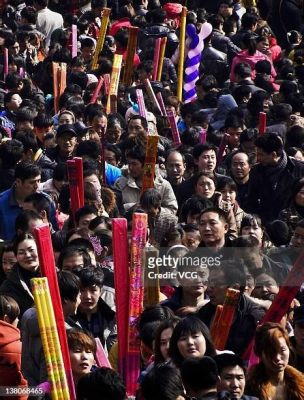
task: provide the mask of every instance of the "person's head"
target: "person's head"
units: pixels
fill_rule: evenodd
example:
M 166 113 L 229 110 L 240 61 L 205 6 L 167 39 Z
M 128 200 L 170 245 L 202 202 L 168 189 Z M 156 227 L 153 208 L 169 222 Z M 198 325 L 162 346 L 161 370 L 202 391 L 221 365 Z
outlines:
M 250 65 L 246 63 L 240 63 L 236 65 L 234 69 L 235 79 L 236 82 L 242 81 L 248 78 L 251 78 L 252 72 Z
M 104 276 L 103 272 L 99 267 L 89 266 L 82 269 L 77 273 L 80 279 L 81 287 L 81 302 L 79 306 L 79 311 L 84 314 L 88 315 L 96 313 L 98 308 L 98 304 L 102 291 Z
M 249 100 L 247 104 L 247 108 L 251 115 L 258 117 L 256 116 L 258 116 L 260 112 L 269 112 L 270 105 L 271 103 L 271 99 L 270 94 L 265 91 L 259 90 L 255 92 L 254 92 Z
M 37 16 L 37 14 L 36 9 L 30 6 L 25 6 L 21 11 L 20 16 L 21 14 L 21 19 L 20 23 L 23 25 L 24 24 L 36 24 Z
M 278 323 L 268 322 L 256 328 L 254 351 L 260 359 L 267 377 L 275 379 L 279 374 L 283 372 L 288 364 L 290 351 L 290 345 L 288 333 L 282 325 Z
M 209 276 L 207 292 L 210 299 L 210 303 L 214 305 L 222 305 L 224 302 L 226 294 L 228 288 L 239 290 L 243 293 L 246 283 L 246 276 L 243 265 L 240 263 L 229 261 L 223 261 L 218 265 L 212 267 L 210 271 Z
M 220 380 L 218 384 L 218 391 L 227 391 L 233 399 L 237 400 L 241 399 L 244 393 L 246 380 L 245 378 L 246 370 L 243 360 L 239 357 L 234 354 L 224 353 L 216 356 L 215 359 L 218 369 Z
M 255 30 L 257 26 L 258 19 L 256 15 L 250 13 L 246 13 L 242 15 L 241 21 L 242 27 L 247 30 L 250 30 L 255 31 Z
M 91 264 L 91 260 L 90 256 L 87 251 L 85 251 L 75 246 L 69 245 L 64 247 L 60 254 L 58 259 L 58 263 L 57 267 L 62 270 L 75 271 L 79 270 Z
M 29 233 L 33 234 L 34 228 L 38 226 L 43 224 L 44 222 L 42 218 L 36 211 L 32 210 L 23 210 L 17 217 L 15 221 L 15 230 L 17 235 L 19 235 L 25 233 Z
M 234 206 L 236 201 L 237 189 L 236 183 L 229 177 L 224 177 L 224 178 L 220 180 L 217 186 L 217 191 L 219 191 L 222 195 L 222 200 L 229 203 L 229 207 Z
M 233 1 L 231 0 L 221 0 L 218 7 L 218 14 L 224 18 L 226 19 L 227 18 L 232 15 L 233 9 Z
M 96 393 L 98 393 L 108 400 L 126 400 L 126 390 L 125 385 L 121 377 L 117 372 L 110 368 L 105 367 L 101 367 L 96 369 L 88 374 L 80 378 L 77 387 L 77 400 L 92 400 L 96 399 Z
M 89 132 L 90 138 L 91 140 L 100 141 L 103 137 L 103 136 L 107 129 L 107 116 L 104 112 L 99 109 L 99 110 L 92 111 L 88 116 L 88 122 L 91 127 L 90 134 Z
M 22 102 L 22 98 L 20 96 L 17 92 L 9 92 L 5 94 L 4 99 L 4 105 L 8 110 L 12 112 L 16 112 L 20 106 Z
M 239 151 L 232 156 L 231 160 L 230 169 L 232 177 L 234 178 L 236 182 L 244 182 L 248 180 L 251 167 L 248 155 L 245 152 Z
M 1 256 L 1 264 L 2 270 L 5 276 L 7 276 L 12 269 L 13 267 L 16 263 L 17 262 L 16 257 L 13 250 L 13 246 L 12 243 L 6 243 L 3 248 Z
M 127 150 L 126 153 L 126 158 L 128 166 L 129 172 L 132 178 L 136 179 L 142 177 L 143 173 L 143 169 L 145 160 L 145 150 L 143 146 L 137 145 L 132 148 Z
M 290 245 L 293 247 L 301 249 L 303 246 L 304 248 L 304 221 L 302 218 L 297 224 L 294 231 L 293 236 L 292 236 Z
M 96 46 L 94 40 L 88 37 L 87 37 L 81 40 L 81 55 L 85 62 L 86 63 L 90 63 L 92 60 L 93 56 Z
M 76 226 L 80 228 L 87 228 L 91 220 L 92 220 L 98 216 L 98 213 L 95 207 L 86 205 L 88 206 L 84 206 L 77 210 L 75 214 L 75 218 Z
M 0 150 L 0 156 L 2 163 L 2 168 L 5 169 L 15 168 L 15 167 L 22 157 L 24 148 L 22 143 L 16 139 L 12 139 L 1 143 Z
M 200 172 L 194 176 L 193 182 L 195 190 L 195 194 L 205 199 L 211 199 L 213 196 L 215 192 L 216 186 L 215 178 L 209 173 L 204 172 Z
M 15 189 L 18 195 L 19 196 L 25 198 L 31 194 L 35 193 L 38 189 L 41 178 L 41 171 L 39 167 L 31 162 L 27 161 L 22 161 L 16 165 L 15 172 Z
M 34 0 L 33 4 L 34 4 L 35 9 L 38 11 L 47 7 L 48 5 L 48 0 Z
M 226 215 L 221 209 L 215 207 L 207 208 L 200 213 L 199 220 L 199 228 L 202 240 L 205 246 L 210 247 L 223 247 L 225 243 L 225 235 L 228 230 L 228 225 Z
M 120 149 L 117 145 L 111 144 L 106 144 L 104 151 L 104 153 L 105 161 L 110 164 L 114 166 L 118 167 L 120 163 L 122 155 L 122 153 Z
M 169 355 L 176 366 L 179 368 L 184 360 L 190 358 L 201 358 L 204 356 L 215 356 L 215 349 L 207 326 L 200 320 L 197 317 L 191 316 L 184 318 L 178 322 L 174 329 L 170 340 Z
M 59 271 L 57 274 L 58 283 L 62 305 L 65 318 L 75 315 L 78 307 L 80 303 L 80 281 L 78 277 L 73 273 L 69 271 Z
M 188 224 L 199 224 L 199 220 L 200 214 L 203 210 L 207 208 L 212 207 L 212 203 L 211 200 L 203 199 L 202 197 L 198 196 L 192 196 L 192 197 L 186 200 L 183 205 L 181 209 L 180 216 L 180 222 L 184 222 Z
M 19 319 L 18 318 L 20 313 L 20 309 L 17 303 L 12 297 L 5 295 L 0 295 L 0 320 L 1 320 L 16 327 L 18 323 Z
M 274 220 L 266 226 L 266 233 L 268 238 L 275 247 L 288 246 L 289 243 L 291 238 L 291 230 L 287 222 L 280 220 L 282 219 L 276 219 L 278 220 Z M 289 216 L 288 218 L 292 225 L 293 224 L 292 215 L 291 218 Z
M 32 272 L 37 271 L 39 267 L 39 261 L 37 247 L 34 237 L 30 233 L 25 233 L 16 237 L 14 241 L 13 246 L 14 253 L 16 257 L 18 265 L 23 269 L 27 271 Z
M 161 196 L 159 192 L 154 188 L 149 188 L 151 189 L 147 189 L 144 193 L 143 192 L 140 198 L 140 205 L 143 210 L 148 214 L 148 216 L 152 218 L 157 216 L 159 214 L 161 206 Z
M 127 126 L 128 132 L 128 137 L 131 138 L 133 137 L 138 138 L 146 138 L 148 130 L 148 124 L 146 119 L 138 115 L 133 115 L 129 118 L 128 123 L 128 128 Z
M 187 394 L 191 397 L 199 398 L 207 394 L 211 391 L 216 391 L 218 382 L 219 382 L 218 369 L 215 361 L 211 357 L 205 356 L 201 358 L 192 358 L 186 359 L 182 364 L 181 369 L 181 373 L 182 379 L 186 389 Z
M 301 149 L 303 149 L 304 137 L 304 128 L 300 126 L 295 125 L 288 129 L 288 130 L 286 134 L 286 146 L 287 148 L 292 147 L 297 147 Z
M 286 154 L 291 157 L 292 157 L 297 160 L 302 161 L 304 161 L 304 154 L 302 149 L 297 147 L 291 147 L 287 149 L 286 150 Z
M 66 110 L 64 110 L 60 112 L 58 116 L 58 121 L 59 125 L 70 124 L 70 125 L 75 123 L 76 122 L 74 113 L 72 111 Z
M 241 151 L 246 153 L 250 159 L 250 163 L 256 160 L 256 152 L 257 152 L 255 144 L 255 140 L 257 139 L 258 133 L 257 129 L 245 129 L 241 135 L 240 138 L 240 149 Z
M 188 251 L 193 251 L 199 246 L 201 239 L 200 232 L 197 224 L 187 224 L 183 225 L 184 235 L 184 241 L 183 239 L 184 245 L 190 250 Z
M 96 350 L 96 344 L 94 338 L 89 334 L 81 330 L 75 329 L 68 329 L 67 332 L 67 338 L 73 376 L 75 384 L 77 384 L 79 379 L 83 376 L 90 373 L 92 366 L 96 364 L 95 360 Z
M 298 180 L 293 184 L 291 192 L 291 199 L 295 206 L 298 206 L 303 207 L 304 205 L 304 179 L 302 178 Z
M 71 156 L 74 152 L 77 141 L 77 134 L 76 132 L 73 124 L 62 124 L 64 125 L 59 125 L 56 136 L 56 141 L 58 145 L 59 149 L 60 152 L 65 156 Z
M 186 168 L 184 156 L 178 151 L 174 150 L 169 152 L 166 159 L 166 167 L 167 175 L 168 179 L 174 183 L 175 182 L 180 182 L 180 181 L 183 177 Z
M 263 245 L 263 239 L 264 233 L 262 224 L 261 220 L 258 215 L 253 215 L 247 214 L 242 220 L 240 230 L 241 235 L 246 235 L 254 237 L 257 239 L 260 247 Z
M 245 127 L 244 122 L 239 116 L 235 115 L 228 115 L 225 121 L 225 125 L 224 125 L 226 132 L 229 136 L 228 141 L 228 145 L 230 149 L 235 149 L 239 147 L 240 143 L 240 137 Z
M 212 174 L 216 166 L 216 148 L 214 145 L 206 144 L 200 144 L 195 146 L 193 150 L 193 154 L 194 160 L 197 166 L 199 171 L 206 172 Z
M 30 210 L 34 211 L 39 215 L 43 222 L 48 223 L 49 219 L 50 219 L 51 207 L 51 201 L 49 197 L 42 193 L 33 193 L 25 198 L 24 200 L 23 207 L 24 210 Z
M 171 319 L 164 320 L 159 326 L 155 334 L 154 348 L 155 364 L 159 364 L 169 360 L 169 346 L 174 327 L 175 327 L 179 319 L 177 318 L 169 318 Z
M 269 274 L 263 272 L 261 273 L 255 277 L 255 287 L 253 293 L 253 297 L 255 297 L 261 299 L 273 301 L 276 295 L 279 291 L 279 288 L 278 284 L 274 278 Z
M 152 80 L 153 65 L 153 61 L 151 60 L 146 60 L 139 64 L 137 68 L 137 72 L 139 81 L 143 83 L 145 80 L 146 79 Z
M 120 141 L 121 136 L 124 130 L 124 121 L 120 118 L 119 114 L 110 114 L 108 118 L 107 131 L 106 129 L 105 137 L 106 141 L 110 143 L 114 144 Z

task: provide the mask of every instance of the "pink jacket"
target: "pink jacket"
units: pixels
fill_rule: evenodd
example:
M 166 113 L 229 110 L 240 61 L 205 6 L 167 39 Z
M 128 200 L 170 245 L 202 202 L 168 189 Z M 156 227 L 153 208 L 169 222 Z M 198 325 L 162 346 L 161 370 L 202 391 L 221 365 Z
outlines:
M 277 75 L 270 59 L 264 54 L 257 50 L 254 55 L 249 55 L 247 50 L 243 50 L 233 58 L 232 63 L 230 74 L 230 80 L 231 82 L 235 82 L 235 78 L 234 71 L 235 66 L 240 63 L 245 63 L 249 64 L 252 69 L 252 79 L 256 78 L 255 77 L 255 70 L 254 72 L 255 65 L 258 61 L 265 60 L 269 61 L 271 64 L 271 75 L 274 79 Z

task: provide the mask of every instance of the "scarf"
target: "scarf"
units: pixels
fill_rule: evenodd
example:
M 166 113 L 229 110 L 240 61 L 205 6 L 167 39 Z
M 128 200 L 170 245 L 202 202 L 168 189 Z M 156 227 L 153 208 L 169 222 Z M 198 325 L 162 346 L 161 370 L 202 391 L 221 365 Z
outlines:
M 288 159 L 286 154 L 284 150 L 283 153 L 278 162 L 275 166 L 269 166 L 265 167 L 265 174 L 273 190 L 276 190 L 277 185 L 279 181 L 279 177 L 284 170 L 286 168 Z

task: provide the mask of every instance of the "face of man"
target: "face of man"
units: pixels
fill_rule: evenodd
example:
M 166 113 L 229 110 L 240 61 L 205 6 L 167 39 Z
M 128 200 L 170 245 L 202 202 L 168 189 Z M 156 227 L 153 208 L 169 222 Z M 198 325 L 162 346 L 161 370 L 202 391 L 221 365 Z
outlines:
M 199 172 L 213 173 L 214 170 L 216 166 L 216 154 L 214 150 L 206 150 L 199 156 L 198 160 L 195 160 L 196 163 L 198 167 Z
M 210 303 L 213 305 L 223 305 L 226 293 L 226 292 L 229 286 L 228 285 L 223 271 L 217 270 L 213 270 L 211 269 L 210 271 L 207 289 L 207 293 L 210 299 Z
M 82 54 L 83 60 L 84 58 L 85 63 L 89 63 L 92 60 L 95 49 L 93 45 L 92 47 L 86 47 L 82 48 L 81 52 Z
M 200 217 L 199 224 L 199 228 L 202 240 L 207 247 L 220 247 L 224 246 L 225 240 L 225 235 L 228 230 L 228 224 L 221 219 L 218 213 L 214 212 L 206 212 Z
M 75 254 L 65 258 L 64 259 L 62 263 L 62 270 L 67 270 L 72 272 L 74 270 L 79 269 L 84 267 L 84 263 L 83 256 L 84 255 L 75 253 Z
M 219 386 L 220 391 L 228 391 L 232 397 L 232 398 L 237 400 L 241 398 L 244 392 L 245 386 L 245 376 L 243 368 L 237 365 L 238 366 L 233 366 L 224 368 L 220 376 L 221 380 L 220 381 L 220 388 Z
M 60 152 L 65 155 L 70 156 L 73 152 L 75 148 L 77 142 L 76 137 L 75 135 L 69 132 L 64 132 L 63 134 L 56 138 L 59 148 Z
M 107 149 L 104 150 L 105 161 L 110 164 L 114 166 L 118 166 L 116 165 L 118 164 L 116 158 L 115 153 Z
M 269 154 L 264 151 L 260 148 L 257 148 L 257 162 L 264 166 L 274 166 L 279 158 L 276 152 L 273 152 Z
M 132 178 L 137 179 L 141 177 L 142 177 L 143 171 L 143 167 L 142 163 L 138 160 L 129 158 L 127 158 L 127 162 L 129 170 L 129 172 Z
M 240 136 L 243 131 L 243 127 L 235 128 L 230 127 L 227 129 L 227 133 L 229 136 L 228 140 L 228 144 L 230 149 L 234 149 L 239 148 L 240 142 Z
M 231 166 L 231 172 L 236 181 L 244 181 L 249 178 L 250 168 L 250 167 L 247 154 L 243 153 L 237 153 L 237 154 L 233 156 Z
M 181 182 L 183 176 L 185 171 L 185 164 L 184 164 L 182 155 L 178 152 L 172 152 L 168 157 L 166 165 L 167 175 L 170 180 L 175 183 L 176 182 L 177 183 Z
M 291 241 L 291 246 L 293 247 L 300 248 L 304 247 L 304 228 L 300 227 L 296 227 L 293 235 Z
M 129 121 L 128 128 L 128 136 L 131 137 L 146 136 L 147 134 L 146 130 L 145 129 L 142 124 L 142 121 L 139 119 L 132 119 Z
M 23 197 L 24 199 L 30 195 L 37 192 L 41 180 L 41 176 L 39 175 L 37 176 L 32 178 L 26 179 L 22 181 L 21 179 L 17 178 L 16 181 L 16 191 L 18 192 L 18 196 Z

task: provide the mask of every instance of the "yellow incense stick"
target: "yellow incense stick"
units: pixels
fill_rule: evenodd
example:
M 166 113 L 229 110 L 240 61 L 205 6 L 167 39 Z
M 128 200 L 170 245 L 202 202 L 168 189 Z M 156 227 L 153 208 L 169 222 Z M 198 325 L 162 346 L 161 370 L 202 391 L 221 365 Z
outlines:
M 179 46 L 179 54 L 178 71 L 177 92 L 177 96 L 179 101 L 182 101 L 183 80 L 184 72 L 185 50 L 186 24 L 187 8 L 185 7 L 182 8 L 181 19 L 180 31 Z
M 161 39 L 160 53 L 159 60 L 157 76 L 157 81 L 161 81 L 163 66 L 164 59 L 166 47 L 167 41 L 167 37 L 165 37 Z
M 132 74 L 134 67 L 134 57 L 136 52 L 137 42 L 137 38 L 139 29 L 140 28 L 131 26 L 130 28 L 129 26 L 129 34 L 127 47 L 127 51 L 126 64 L 125 62 L 123 81 L 125 85 L 130 86 L 132 83 Z
M 104 8 L 102 14 L 101 25 L 95 50 L 92 62 L 92 68 L 93 70 L 98 68 L 98 59 L 99 55 L 103 48 L 104 43 L 107 30 L 107 27 L 109 22 L 109 18 L 111 10 L 110 8 Z
M 119 80 L 121 70 L 122 62 L 122 55 L 115 54 L 114 57 L 112 71 L 111 75 L 110 88 L 108 97 L 107 101 L 106 112 L 108 115 L 111 111 L 111 102 L 110 100 L 112 95 L 113 95 L 117 96 Z

